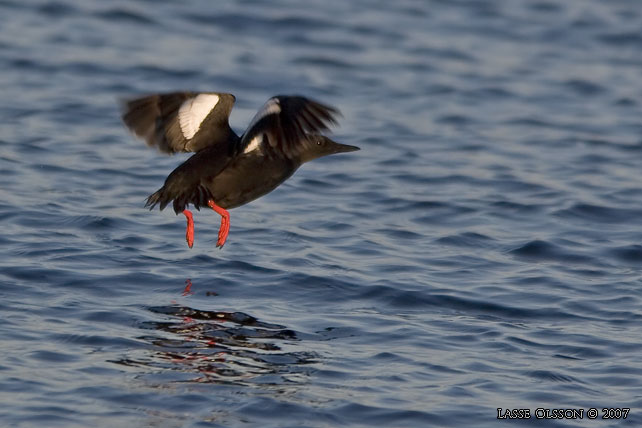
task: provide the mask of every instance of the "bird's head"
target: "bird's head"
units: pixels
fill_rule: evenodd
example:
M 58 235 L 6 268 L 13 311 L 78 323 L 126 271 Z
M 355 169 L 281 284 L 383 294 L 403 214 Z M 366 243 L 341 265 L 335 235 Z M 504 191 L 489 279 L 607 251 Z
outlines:
M 338 143 L 325 136 L 316 134 L 309 134 L 306 141 L 304 143 L 304 148 L 301 154 L 301 161 L 304 163 L 314 159 L 333 154 L 360 150 L 360 148 L 355 146 Z

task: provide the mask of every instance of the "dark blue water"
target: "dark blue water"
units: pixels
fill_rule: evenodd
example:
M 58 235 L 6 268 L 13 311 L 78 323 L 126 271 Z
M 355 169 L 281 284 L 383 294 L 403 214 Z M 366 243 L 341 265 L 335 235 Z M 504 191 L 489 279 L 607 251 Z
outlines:
M 604 427 L 642 426 L 642 6 L 637 0 L 495 1 L 275 1 L 271 2 L 0 0 L 0 221 L 0 425 L 10 427 L 493 427 L 497 426 Z M 363 148 L 360 152 L 325 158 L 306 165 L 271 195 L 232 211 L 230 237 L 223 251 L 215 249 L 219 216 L 206 210 L 196 213 L 196 246 L 190 251 L 184 242 L 184 217 L 143 208 L 144 200 L 186 156 L 163 157 L 129 135 L 120 123 L 117 97 L 181 89 L 227 91 L 238 97 L 230 122 L 239 133 L 268 96 L 301 93 L 342 109 L 343 117 L 334 139 Z M 537 420 L 535 409 L 599 409 L 598 420 Z M 497 408 L 530 409 L 531 419 L 497 421 Z M 604 407 L 632 409 L 625 420 L 601 420 Z

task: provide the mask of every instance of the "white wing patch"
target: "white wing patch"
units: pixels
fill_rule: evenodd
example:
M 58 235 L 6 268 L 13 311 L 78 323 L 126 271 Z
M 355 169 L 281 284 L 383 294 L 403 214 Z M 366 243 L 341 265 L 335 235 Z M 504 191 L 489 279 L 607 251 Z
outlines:
M 193 138 L 200 128 L 200 126 L 203 121 L 219 102 L 219 96 L 214 94 L 200 94 L 195 97 L 185 101 L 180 107 L 178 111 L 178 118 L 180 127 L 184 137 L 189 140 Z
M 263 135 L 261 134 L 256 136 L 248 143 L 248 144 L 242 153 L 246 154 L 259 148 L 263 140 Z
M 270 98 L 264 105 L 257 113 L 252 120 L 248 126 L 248 129 L 250 129 L 259 121 L 264 117 L 273 114 L 277 114 L 281 112 L 281 107 L 278 98 Z
M 261 112 L 259 112 L 261 117 L 265 116 L 269 114 L 277 114 L 281 112 L 281 109 L 280 104 L 277 98 L 271 98 L 265 105 Z

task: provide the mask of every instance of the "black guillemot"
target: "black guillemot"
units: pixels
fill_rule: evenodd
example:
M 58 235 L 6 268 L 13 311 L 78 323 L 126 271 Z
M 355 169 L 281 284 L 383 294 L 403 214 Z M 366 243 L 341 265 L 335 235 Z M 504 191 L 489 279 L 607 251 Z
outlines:
M 227 210 L 246 204 L 272 191 L 287 179 L 304 163 L 326 155 L 359 150 L 358 147 L 337 143 L 319 133 L 328 129 L 328 124 L 335 124 L 338 110 L 301 96 L 276 96 L 269 99 L 253 118 L 245 133 L 239 137 L 230 127 L 228 119 L 236 98 L 232 94 L 209 92 L 174 92 L 151 95 L 124 101 L 122 118 L 127 127 L 137 136 L 164 153 L 196 152 L 172 172 L 160 189 L 148 197 L 145 206 L 153 209 L 158 203 L 162 211 L 172 200 L 175 213 L 183 213 L 187 219 L 186 239 L 189 247 L 193 247 L 194 227 L 192 213 L 186 208 L 190 204 L 197 209 L 208 206 L 222 216 L 218 237 L 217 247 L 222 248 L 227 238 L 230 226 L 230 217 Z

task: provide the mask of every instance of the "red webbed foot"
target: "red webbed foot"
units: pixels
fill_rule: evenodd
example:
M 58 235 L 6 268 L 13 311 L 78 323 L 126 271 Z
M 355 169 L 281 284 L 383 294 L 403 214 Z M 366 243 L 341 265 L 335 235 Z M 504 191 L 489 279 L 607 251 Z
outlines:
M 215 204 L 213 200 L 209 200 L 207 205 L 211 208 L 221 216 L 221 223 L 219 231 L 218 238 L 216 246 L 219 248 L 222 248 L 226 241 L 227 237 L 229 233 L 230 225 L 230 217 L 229 212 Z
M 189 247 L 190 248 L 194 247 L 193 246 L 194 238 L 194 225 L 192 213 L 188 210 L 184 210 L 183 213 L 186 217 L 187 221 L 186 236 L 186 240 Z

